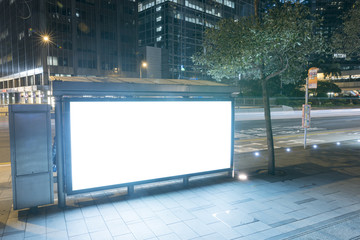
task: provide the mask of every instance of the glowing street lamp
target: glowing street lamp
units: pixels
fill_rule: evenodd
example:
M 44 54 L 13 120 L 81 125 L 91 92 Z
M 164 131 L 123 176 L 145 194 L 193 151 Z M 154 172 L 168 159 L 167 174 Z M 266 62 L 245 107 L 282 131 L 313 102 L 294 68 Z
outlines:
M 147 62 L 142 62 L 140 68 L 140 80 L 142 77 L 142 68 L 147 68 L 148 65 Z
M 46 35 L 44 36 L 43 37 L 44 42 L 49 42 L 50 41 L 49 36 Z

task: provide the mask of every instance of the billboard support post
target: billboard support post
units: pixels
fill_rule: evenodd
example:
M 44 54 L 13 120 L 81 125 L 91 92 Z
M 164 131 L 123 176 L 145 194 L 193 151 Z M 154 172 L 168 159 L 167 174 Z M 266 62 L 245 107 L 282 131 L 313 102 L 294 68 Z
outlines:
M 64 191 L 65 186 L 64 177 L 64 169 L 63 150 L 62 152 L 63 146 L 63 140 L 62 113 L 62 101 L 60 97 L 56 97 L 55 118 L 55 123 L 56 138 L 55 143 L 57 147 L 56 155 L 57 175 L 58 200 L 58 206 L 63 209 L 66 205 L 66 199 Z

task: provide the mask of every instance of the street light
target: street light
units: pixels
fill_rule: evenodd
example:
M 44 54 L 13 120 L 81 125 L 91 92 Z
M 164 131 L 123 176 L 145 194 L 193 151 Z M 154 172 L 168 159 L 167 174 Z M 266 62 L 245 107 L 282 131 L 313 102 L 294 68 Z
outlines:
M 46 63 L 48 74 L 48 79 L 50 87 L 50 104 L 52 107 L 52 97 L 53 93 L 52 88 L 52 83 L 50 79 L 50 57 L 49 48 L 51 41 L 49 36 L 47 35 L 46 35 L 42 36 L 43 43 L 44 42 L 47 46 L 47 50 Z
M 42 38 L 44 43 L 47 45 L 47 52 L 46 63 L 48 70 L 47 68 L 48 72 L 48 78 L 50 82 L 50 69 L 49 65 L 50 59 L 49 49 L 50 43 L 51 42 L 49 37 L 48 35 L 44 35 Z M 48 60 L 49 58 L 49 62 Z
M 147 68 L 148 65 L 147 62 L 142 62 L 140 68 L 140 80 L 142 77 L 142 68 Z

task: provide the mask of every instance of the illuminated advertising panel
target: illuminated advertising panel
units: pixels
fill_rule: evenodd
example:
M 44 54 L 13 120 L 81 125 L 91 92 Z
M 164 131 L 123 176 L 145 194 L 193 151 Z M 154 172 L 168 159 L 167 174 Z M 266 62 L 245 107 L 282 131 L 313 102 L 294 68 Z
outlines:
M 71 191 L 75 192 L 81 190 L 99 188 L 123 184 L 199 173 L 231 168 L 232 146 L 232 101 L 86 101 L 70 101 L 70 160 Z

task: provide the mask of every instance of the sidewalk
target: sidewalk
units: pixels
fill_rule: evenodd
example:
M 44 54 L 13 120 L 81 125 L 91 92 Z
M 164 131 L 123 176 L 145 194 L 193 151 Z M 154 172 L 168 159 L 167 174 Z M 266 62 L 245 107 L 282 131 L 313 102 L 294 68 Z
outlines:
M 11 210 L 12 199 L 10 169 L 9 165 L 0 165 L 0 240 L 17 239 L 77 239 L 127 239 L 210 239 L 247 239 L 251 240 L 268 239 L 360 239 L 360 144 L 356 141 L 345 141 L 339 146 L 332 144 L 319 145 L 317 149 L 299 147 L 287 152 L 281 148 L 276 150 L 277 164 L 279 172 L 278 176 L 269 176 L 262 170 L 266 165 L 263 151 L 258 158 L 251 153 L 235 155 L 235 167 L 244 166 L 248 162 L 256 162 L 256 168 L 245 171 L 250 175 L 249 180 L 241 181 L 222 177 L 193 180 L 188 188 L 183 188 L 180 182 L 159 187 L 141 186 L 135 189 L 136 193 L 132 198 L 127 197 L 122 190 L 112 190 L 79 195 L 67 198 L 67 206 L 65 210 L 58 209 L 56 205 L 41 207 L 36 212 L 27 210 L 19 211 Z

